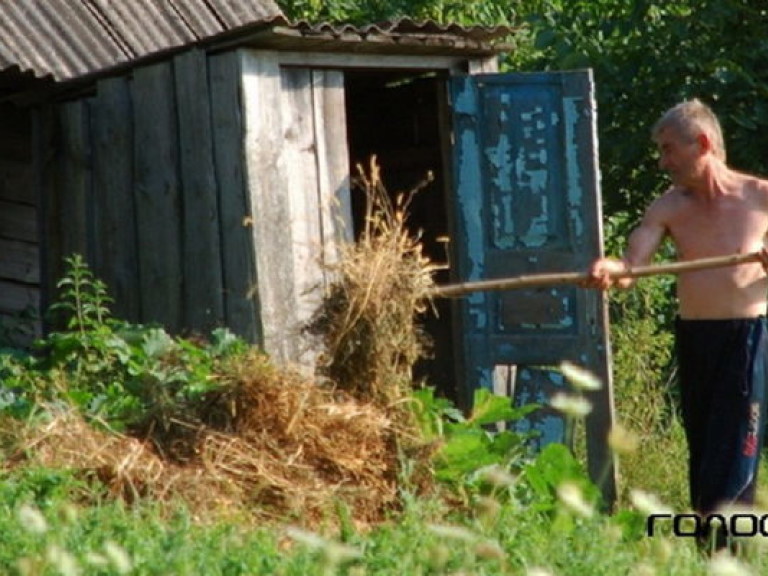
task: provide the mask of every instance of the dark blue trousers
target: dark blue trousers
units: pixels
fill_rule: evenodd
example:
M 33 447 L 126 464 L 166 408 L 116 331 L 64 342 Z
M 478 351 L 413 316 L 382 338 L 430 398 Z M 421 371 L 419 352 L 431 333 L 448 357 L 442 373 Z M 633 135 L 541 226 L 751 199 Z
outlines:
M 689 449 L 689 485 L 692 508 L 700 514 L 710 514 L 723 505 L 735 503 L 749 505 L 754 501 L 759 460 L 763 439 L 766 402 L 766 377 L 768 342 L 765 317 L 750 319 L 716 320 L 676 320 L 676 341 L 683 421 Z

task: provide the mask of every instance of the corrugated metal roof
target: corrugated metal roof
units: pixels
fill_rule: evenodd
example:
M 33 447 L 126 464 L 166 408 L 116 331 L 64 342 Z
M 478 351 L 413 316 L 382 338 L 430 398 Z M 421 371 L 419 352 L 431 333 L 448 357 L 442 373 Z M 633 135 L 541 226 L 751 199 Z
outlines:
M 148 55 L 199 41 L 239 27 L 282 19 L 282 13 L 274 0 L 1 0 L 0 5 L 0 72 L 16 67 L 22 71 L 29 71 L 38 77 L 51 76 L 58 81 L 79 77 Z
M 290 24 L 276 22 L 267 29 L 255 30 L 241 29 L 221 34 L 210 42 L 213 47 L 220 48 L 236 45 L 243 45 L 280 50 L 299 50 L 303 52 L 338 52 L 353 51 L 357 53 L 414 55 L 419 54 L 447 55 L 451 54 L 472 55 L 491 55 L 513 48 L 507 41 L 517 29 L 509 26 L 463 26 L 455 24 L 442 24 L 432 21 L 415 21 L 409 18 L 402 18 L 397 20 L 378 23 L 360 27 L 327 23 L 311 23 L 303 21 Z
M 274 0 L 0 0 L 0 74 L 6 82 L 1 83 L 10 90 L 14 80 L 24 78 L 28 87 L 30 77 L 59 82 L 93 75 L 147 57 L 194 44 L 225 46 L 239 43 L 279 49 L 336 51 L 353 49 L 358 51 L 407 53 L 413 51 L 484 53 L 495 51 L 491 43 L 514 32 L 508 27 L 442 25 L 435 22 L 417 22 L 408 18 L 360 27 L 325 23 L 313 24 L 306 22 L 288 23 Z
M 358 34 L 364 37 L 375 35 L 409 35 L 432 36 L 455 36 L 463 38 L 470 38 L 479 42 L 488 42 L 496 39 L 510 36 L 515 30 L 508 26 L 464 26 L 456 24 L 440 24 L 434 21 L 416 21 L 408 17 L 404 17 L 396 20 L 372 24 L 361 27 L 356 27 L 348 25 L 333 25 L 329 23 L 313 24 L 306 22 L 299 22 L 293 26 L 305 35 L 332 33 L 331 34 L 342 36 L 348 34 Z

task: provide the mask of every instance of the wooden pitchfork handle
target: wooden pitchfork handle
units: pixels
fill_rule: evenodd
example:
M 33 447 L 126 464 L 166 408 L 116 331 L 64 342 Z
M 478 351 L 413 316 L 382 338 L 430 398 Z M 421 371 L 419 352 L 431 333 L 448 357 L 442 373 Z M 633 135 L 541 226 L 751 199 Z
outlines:
M 436 286 L 431 292 L 432 297 L 451 297 L 460 296 L 479 291 L 500 291 L 527 288 L 574 284 L 581 284 L 592 278 L 589 272 L 568 272 L 525 275 L 514 277 L 452 284 L 448 285 Z M 683 272 L 730 266 L 760 261 L 760 252 L 722 256 L 644 266 L 628 267 L 624 272 L 609 274 L 613 278 L 633 278 L 663 274 L 677 274 Z

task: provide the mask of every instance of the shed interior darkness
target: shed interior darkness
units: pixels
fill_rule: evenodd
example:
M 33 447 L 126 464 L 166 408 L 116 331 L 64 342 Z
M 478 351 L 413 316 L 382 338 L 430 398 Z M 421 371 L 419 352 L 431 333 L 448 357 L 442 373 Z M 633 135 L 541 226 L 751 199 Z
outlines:
M 345 76 L 346 110 L 350 163 L 353 178 L 352 197 L 353 224 L 356 235 L 362 230 L 366 197 L 362 189 L 353 186 L 358 164 L 368 168 L 371 155 L 377 156 L 383 182 L 393 201 L 400 192 L 411 190 L 424 181 L 428 172 L 433 172 L 434 180 L 415 194 L 407 217 L 411 232 L 421 231 L 424 252 L 434 262 L 445 263 L 448 257 L 446 244 L 439 239 L 450 236 L 449 169 L 447 155 L 449 149 L 445 109 L 446 76 L 419 72 L 346 71 Z M 430 357 L 415 366 L 415 378 L 424 378 L 441 393 L 455 400 L 458 396 L 454 363 L 452 306 L 449 301 L 439 299 L 435 302 L 437 314 L 430 312 L 423 317 L 423 326 L 431 344 Z M 437 283 L 449 282 L 449 270 L 441 270 L 436 277 Z

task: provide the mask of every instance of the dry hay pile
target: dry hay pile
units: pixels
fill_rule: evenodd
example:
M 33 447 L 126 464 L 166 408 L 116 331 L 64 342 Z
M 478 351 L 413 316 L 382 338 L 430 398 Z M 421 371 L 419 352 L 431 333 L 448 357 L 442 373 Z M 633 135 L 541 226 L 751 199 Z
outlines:
M 201 518 L 224 514 L 249 514 L 255 521 L 290 518 L 309 525 L 333 518 L 336 503 L 345 502 L 356 522 L 372 523 L 396 505 L 396 471 L 395 430 L 387 415 L 373 404 L 364 403 L 315 383 L 296 373 L 274 368 L 263 355 L 254 352 L 230 367 L 222 391 L 206 403 L 216 427 L 200 421 L 194 425 L 196 433 L 162 437 L 162 443 L 121 435 L 96 428 L 73 412 L 63 412 L 44 425 L 26 429 L 14 440 L 18 450 L 6 465 L 34 464 L 75 470 L 81 478 L 99 480 L 113 496 L 132 502 L 142 497 L 163 502 L 183 501 Z M 166 447 L 173 442 L 190 442 L 181 452 L 194 455 L 183 462 L 169 460 Z
M 431 175 L 419 186 L 407 193 L 397 195 L 393 202 L 382 182 L 379 168 L 373 156 L 367 173 L 359 166 L 358 184 L 366 194 L 365 224 L 356 243 L 342 246 L 339 262 L 328 267 L 336 280 L 307 330 L 321 337 L 325 353 L 320 360 L 322 370 L 335 385 L 363 399 L 370 399 L 384 406 L 398 403 L 405 397 L 412 383 L 412 366 L 428 352 L 429 342 L 421 330 L 418 318 L 431 304 L 430 294 L 434 286 L 433 273 L 444 266 L 433 263 L 423 252 L 419 236 L 411 233 L 407 227 L 407 211 L 413 195 L 432 180 Z

